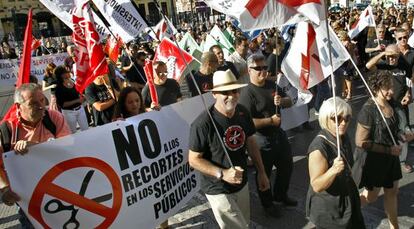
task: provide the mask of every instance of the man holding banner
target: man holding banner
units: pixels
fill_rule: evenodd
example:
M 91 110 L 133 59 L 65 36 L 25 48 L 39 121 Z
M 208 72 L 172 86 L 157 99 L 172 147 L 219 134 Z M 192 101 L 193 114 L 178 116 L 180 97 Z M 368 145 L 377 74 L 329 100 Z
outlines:
M 42 92 L 42 89 L 36 84 L 30 83 L 28 84 L 24 84 L 17 89 L 16 88 L 14 98 L 17 105 L 18 116 L 16 120 L 8 120 L 2 123 L 0 130 L 0 154 L 13 150 L 18 154 L 26 154 L 28 151 L 28 147 L 39 143 L 47 141 L 52 138 L 58 138 L 71 134 L 70 130 L 62 114 L 53 110 L 46 111 L 45 106 L 45 97 Z M 11 206 L 21 199 L 19 196 L 11 190 L 3 165 L 3 161 L 1 159 L 0 184 L 0 189 L 2 201 L 7 205 Z M 26 218 L 20 210 L 22 226 L 28 223 Z
M 258 175 L 258 185 L 260 190 L 265 190 L 269 189 L 269 182 L 265 172 L 259 150 L 253 136 L 255 128 L 249 113 L 243 106 L 237 104 L 239 97 L 239 89 L 246 86 L 246 84 L 238 84 L 234 74 L 229 70 L 225 71 L 216 71 L 213 77 L 213 89 L 211 90 L 216 101 L 214 105 L 204 112 L 192 123 L 190 131 L 189 152 L 189 162 L 191 166 L 202 173 L 202 189 L 206 196 L 212 208 L 216 220 L 221 228 L 248 228 L 250 217 L 250 204 L 249 191 L 247 183 L 247 162 L 245 152 L 247 150 L 257 169 Z M 210 112 L 211 116 L 207 113 Z

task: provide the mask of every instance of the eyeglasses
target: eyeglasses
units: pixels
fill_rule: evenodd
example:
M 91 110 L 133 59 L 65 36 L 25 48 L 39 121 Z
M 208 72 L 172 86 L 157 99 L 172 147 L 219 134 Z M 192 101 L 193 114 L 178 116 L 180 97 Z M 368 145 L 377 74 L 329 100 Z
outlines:
M 349 115 L 344 116 L 340 115 L 338 115 L 338 125 L 342 123 L 344 121 L 346 123 L 347 123 L 351 120 L 351 116 Z M 331 116 L 330 118 L 334 123 L 335 121 L 335 116 Z
M 249 68 L 253 69 L 257 71 L 263 71 L 267 70 L 268 67 L 266 66 L 254 66 L 256 67 L 251 67 Z
M 403 36 L 396 39 L 399 40 L 399 41 L 403 39 L 407 40 L 408 38 L 408 36 Z
M 218 91 L 217 93 L 228 96 L 228 95 L 232 94 L 236 94 L 239 93 L 239 89 L 232 89 L 234 90 L 222 91 Z
M 168 72 L 159 72 L 156 74 L 161 75 L 168 75 Z

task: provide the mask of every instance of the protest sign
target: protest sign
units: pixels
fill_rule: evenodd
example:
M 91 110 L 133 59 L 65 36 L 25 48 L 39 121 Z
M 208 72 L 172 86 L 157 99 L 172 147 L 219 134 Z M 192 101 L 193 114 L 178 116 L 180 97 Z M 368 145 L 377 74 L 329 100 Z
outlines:
M 200 97 L 196 97 L 169 106 L 163 107 L 161 111 L 154 111 L 135 116 L 124 121 L 119 121 L 30 147 L 28 154 L 24 156 L 16 155 L 12 151 L 3 155 L 5 165 L 13 190 L 21 196 L 19 204 L 36 228 L 61 228 L 66 223 L 73 223 L 82 228 L 153 228 L 178 211 L 200 188 L 199 174 L 188 165 L 188 144 L 190 124 L 203 109 Z M 211 94 L 205 94 L 209 104 L 213 102 Z
M 113 33 L 121 37 L 124 42 L 127 43 L 137 37 L 144 29 L 144 28 L 148 27 L 146 23 L 134 6 L 131 2 L 131 0 L 93 0 L 93 2 L 102 14 L 106 19 L 110 25 Z
M 0 62 L 0 93 L 8 91 L 14 91 L 14 86 L 16 83 L 18 72 L 19 61 L 16 59 L 2 59 Z M 53 62 L 56 66 L 64 64 L 64 61 L 68 55 L 65 53 L 58 53 L 60 54 L 55 54 L 36 57 L 31 57 L 31 75 L 35 75 L 40 83 L 43 79 L 44 75 L 44 71 L 47 65 L 48 64 Z

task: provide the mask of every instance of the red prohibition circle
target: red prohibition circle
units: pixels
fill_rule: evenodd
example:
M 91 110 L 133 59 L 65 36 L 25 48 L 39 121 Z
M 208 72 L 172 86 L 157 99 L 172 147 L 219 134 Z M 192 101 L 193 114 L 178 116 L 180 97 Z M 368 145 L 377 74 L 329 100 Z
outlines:
M 32 216 L 45 228 L 52 228 L 46 224 L 41 214 L 41 204 L 45 195 L 49 195 L 68 203 L 83 209 L 101 216 L 105 218 L 103 222 L 95 228 L 108 228 L 115 220 L 120 210 L 122 203 L 122 187 L 119 179 L 116 173 L 110 165 L 103 161 L 92 157 L 80 157 L 61 162 L 50 169 L 40 180 L 34 190 L 28 206 L 28 213 Z M 113 200 L 112 207 L 108 207 L 78 194 L 72 191 L 54 184 L 53 181 L 60 175 L 68 170 L 82 167 L 93 168 L 103 173 L 108 179 L 110 181 L 113 192 Z

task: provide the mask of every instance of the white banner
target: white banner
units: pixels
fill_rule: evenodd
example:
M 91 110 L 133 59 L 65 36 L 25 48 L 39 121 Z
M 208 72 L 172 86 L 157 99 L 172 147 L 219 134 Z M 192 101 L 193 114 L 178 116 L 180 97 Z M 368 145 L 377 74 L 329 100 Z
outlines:
M 16 59 L 2 59 L 0 62 L 0 93 L 7 91 L 14 91 L 14 86 L 16 82 L 18 74 L 18 70 L 20 61 Z M 60 54 L 55 54 L 36 57 L 31 57 L 31 75 L 36 76 L 41 85 L 44 75 L 44 71 L 48 63 L 53 63 L 57 66 L 64 64 L 64 60 L 68 57 L 67 53 L 58 53 Z
M 93 0 L 94 3 L 105 18 L 111 26 L 112 31 L 117 35 L 119 35 L 125 43 L 129 42 L 139 35 L 144 29 L 144 28 L 148 27 L 146 23 L 138 12 L 133 5 L 130 0 Z
M 44 6 L 70 28 L 73 30 L 72 15 L 73 11 L 75 7 L 75 3 L 74 0 L 60 0 L 56 1 L 50 0 L 39 0 Z M 107 28 L 100 18 L 94 13 L 96 12 L 92 12 L 94 19 L 96 29 L 100 36 L 100 40 L 106 38 L 109 33 L 108 29 Z
M 75 223 L 81 228 L 153 228 L 178 211 L 200 188 L 199 174 L 188 165 L 188 146 L 190 123 L 204 110 L 199 96 L 164 108 L 160 111 L 149 112 L 123 121 L 119 121 L 33 146 L 25 156 L 16 155 L 12 151 L 3 155 L 5 165 L 13 189 L 21 198 L 19 204 L 36 228 L 62 228 L 65 223 Z M 214 103 L 211 94 L 205 94 L 209 104 Z

